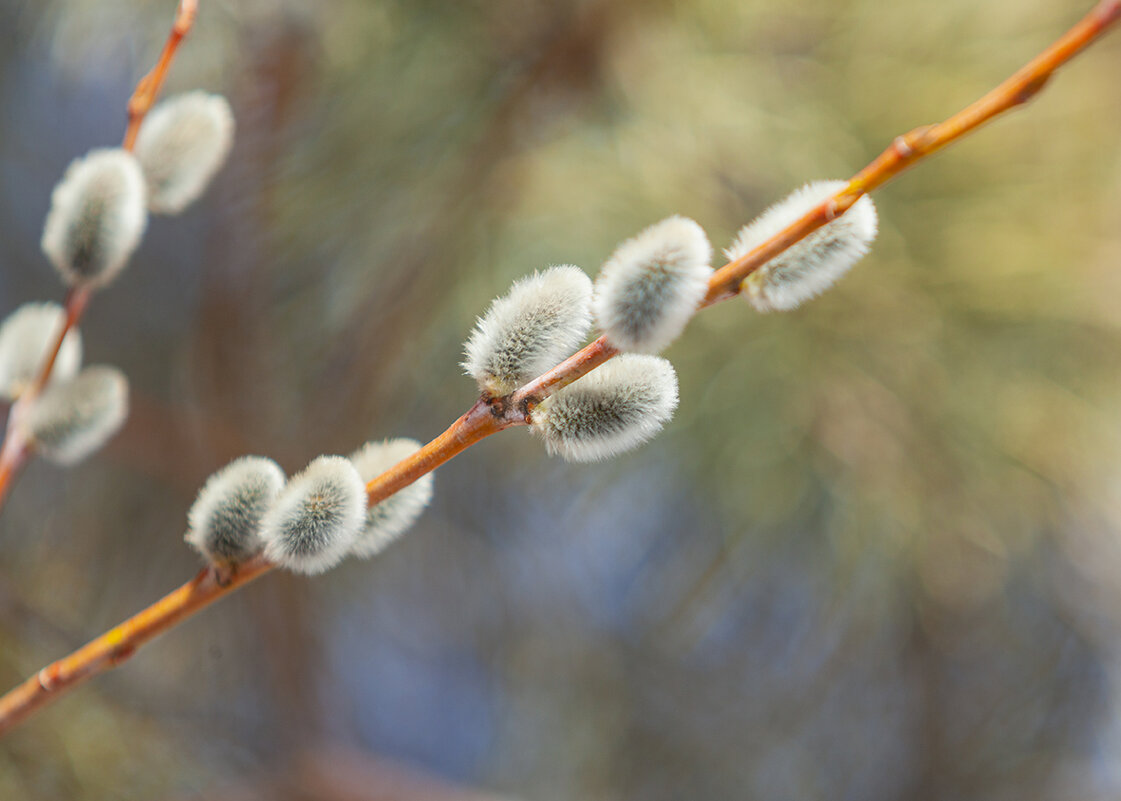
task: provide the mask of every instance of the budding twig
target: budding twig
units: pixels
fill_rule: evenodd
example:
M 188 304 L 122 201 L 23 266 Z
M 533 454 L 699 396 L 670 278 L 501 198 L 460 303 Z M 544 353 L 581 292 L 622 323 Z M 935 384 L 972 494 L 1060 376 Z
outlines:
M 743 279 L 785 249 L 846 211 L 862 196 L 880 187 L 916 163 L 962 138 L 994 118 L 1025 103 L 1041 90 L 1055 71 L 1103 35 L 1121 16 L 1121 0 L 1101 0 L 1094 9 L 1056 41 L 1009 78 L 979 99 L 940 123 L 916 128 L 896 138 L 888 148 L 849 181 L 848 186 L 759 247 L 724 266 L 711 278 L 704 306 L 710 305 L 738 293 Z
M 0 448 L 0 508 L 6 499 L 12 484 L 32 452 L 16 431 L 11 421 L 17 417 L 17 407 L 29 405 L 46 385 L 66 335 L 79 324 L 92 294 L 92 286 L 79 285 L 69 288 L 64 304 L 65 321 L 35 381 L 13 408 Z M 142 122 L 158 95 L 180 43 L 190 30 L 197 13 L 198 0 L 180 0 L 169 36 L 157 63 L 138 83 L 127 105 L 128 122 L 122 146 L 125 151 L 132 151 Z
M 704 307 L 737 295 L 743 280 L 762 265 L 851 207 L 861 196 L 877 188 L 921 160 L 970 133 L 997 115 L 1023 104 L 1042 88 L 1053 72 L 1091 44 L 1121 18 L 1121 0 L 1102 0 L 1091 12 L 1052 45 L 994 90 L 942 123 L 916 129 L 900 137 L 831 198 L 758 247 L 721 268 L 710 279 Z M 72 654 L 51 664 L 0 699 L 0 735 L 79 683 L 128 659 L 137 648 L 206 606 L 273 568 L 263 557 L 255 557 L 227 576 L 210 566 L 186 584 Z M 368 505 L 380 502 L 486 437 L 507 428 L 528 424 L 529 412 L 543 400 L 618 354 L 603 336 L 547 372 L 505 397 L 481 399 L 438 437 L 366 485 Z M 137 95 L 157 89 L 166 65 L 194 15 L 194 3 L 184 1 L 161 62 L 139 85 Z M 186 28 L 179 26 L 182 16 L 187 15 Z M 140 100 L 135 108 L 147 110 Z M 0 457 L 0 482 L 4 467 Z
M 159 59 L 153 69 L 140 80 L 127 105 L 128 123 L 122 146 L 127 152 L 132 150 L 142 122 L 158 95 L 179 46 L 193 25 L 197 12 L 198 0 L 180 0 L 172 28 Z

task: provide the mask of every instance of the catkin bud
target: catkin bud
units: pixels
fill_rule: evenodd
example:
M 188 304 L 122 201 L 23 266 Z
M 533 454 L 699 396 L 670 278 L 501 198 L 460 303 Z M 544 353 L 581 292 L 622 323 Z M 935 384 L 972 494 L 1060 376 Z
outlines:
M 0 398 L 14 400 L 34 381 L 65 322 L 65 312 L 57 303 L 26 303 L 6 318 L 0 328 Z M 62 381 L 73 377 L 80 367 L 82 356 L 82 342 L 80 333 L 72 328 L 64 338 L 51 372 L 51 381 Z
M 233 137 L 234 121 L 230 106 L 224 97 L 200 91 L 194 91 L 173 97 L 158 104 L 145 119 L 136 139 L 135 152 L 143 170 L 148 189 L 148 208 L 154 213 L 177 214 L 202 194 L 230 151 Z
M 366 514 L 365 527 L 352 547 L 352 553 L 363 558 L 374 556 L 411 527 L 430 501 L 433 493 L 433 478 L 429 472 L 393 495 L 369 507 Z M 414 439 L 398 438 L 381 442 L 369 442 L 350 456 L 362 479 L 368 482 L 399 462 L 419 450 L 422 445 Z
M 223 566 L 237 565 L 261 551 L 263 545 L 259 532 L 262 518 L 284 486 L 285 476 L 280 467 L 271 459 L 255 456 L 246 456 L 237 459 L 209 477 L 188 513 L 189 529 L 184 539 L 211 563 Z
M 139 164 L 132 154 L 117 148 L 96 150 L 72 162 L 53 192 L 41 242 L 43 250 L 70 286 L 104 286 L 116 277 L 138 245 L 147 221 L 145 185 Z
M 531 429 L 543 438 L 548 451 L 571 461 L 583 462 L 598 461 L 632 449 L 656 435 L 672 416 L 679 400 L 676 373 L 669 361 L 655 356 L 622 354 L 541 402 L 531 413 Z
M 611 344 L 620 350 L 648 353 L 658 353 L 678 337 L 706 294 L 708 280 L 712 272 L 710 265 L 712 249 L 702 228 L 690 218 L 674 216 L 655 224 L 621 245 L 604 265 L 596 282 L 593 309 L 597 322 Z
M 356 469 L 350 461 L 340 456 L 321 456 L 314 460 L 299 474 L 292 478 L 262 520 L 260 535 L 265 544 L 265 555 L 270 561 L 294 571 L 309 574 L 320 573 L 336 565 L 349 552 L 365 520 L 366 502 L 365 486 Z
M 478 322 L 465 346 L 466 359 L 463 365 L 467 373 L 475 378 L 484 392 L 494 396 L 506 395 L 552 367 L 572 353 L 583 340 L 591 323 L 590 310 L 592 287 L 590 279 L 578 267 L 566 265 L 553 267 L 515 282 L 507 295 L 494 301 Z
M 742 285 L 742 294 L 759 311 L 790 310 L 827 290 L 866 253 L 877 232 L 877 215 L 871 199 L 864 195 L 840 217 L 829 222 L 769 261 L 746 278 Z M 806 185 L 771 207 L 742 229 L 726 254 L 731 261 L 753 250 L 847 186 L 845 181 L 821 181 Z
M 76 464 L 101 447 L 123 424 L 128 412 L 128 381 L 122 372 L 109 366 L 90 366 L 69 380 L 52 382 L 35 400 L 29 411 L 25 424 L 27 435 L 37 451 L 51 461 L 64 465 Z

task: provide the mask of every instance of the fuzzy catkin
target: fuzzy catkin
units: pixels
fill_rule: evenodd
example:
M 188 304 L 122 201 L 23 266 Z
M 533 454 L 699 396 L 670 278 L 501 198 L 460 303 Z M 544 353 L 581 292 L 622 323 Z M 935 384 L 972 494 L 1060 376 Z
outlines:
M 66 313 L 57 303 L 25 303 L 5 319 L 0 327 L 0 398 L 13 401 L 35 380 L 65 322 Z M 50 381 L 63 381 L 73 377 L 80 367 L 82 358 L 82 340 L 78 330 L 72 328 L 65 336 L 51 372 Z
M 123 268 L 139 243 L 147 222 L 145 183 L 139 164 L 132 154 L 120 148 L 95 150 L 72 162 L 52 193 L 51 206 L 45 222 L 41 247 L 69 286 L 100 287 L 112 281 Z
M 543 438 L 549 452 L 575 462 L 599 461 L 632 449 L 654 437 L 672 416 L 679 400 L 676 374 L 671 364 L 661 357 L 623 353 L 541 402 L 530 414 L 531 430 Z
M 368 558 L 378 553 L 412 526 L 431 500 L 433 493 L 433 477 L 429 472 L 393 495 L 369 507 L 366 514 L 365 527 L 352 547 L 352 553 L 363 558 Z M 378 442 L 369 442 L 350 456 L 362 479 L 368 482 L 399 462 L 419 450 L 421 445 L 418 441 L 407 438 L 399 438 Z
M 340 456 L 321 456 L 314 460 L 300 473 L 292 478 L 265 515 L 261 524 L 260 535 L 265 544 L 265 558 L 281 566 L 300 573 L 316 574 L 333 567 L 348 554 L 365 521 L 366 501 L 365 487 L 356 469 L 350 461 Z
M 98 449 L 121 427 L 128 414 L 128 381 L 122 372 L 109 366 L 90 366 L 69 380 L 53 382 L 35 400 L 26 419 L 26 433 L 36 450 L 49 460 L 62 465 L 72 465 L 82 460 Z
M 262 519 L 284 486 L 285 474 L 273 460 L 257 456 L 245 456 L 235 460 L 209 477 L 188 513 L 189 528 L 184 539 L 211 563 L 223 566 L 236 565 L 257 554 L 264 546 L 259 534 Z
M 654 353 L 661 351 L 679 336 L 705 296 L 711 271 L 712 248 L 702 228 L 690 218 L 674 216 L 655 224 L 619 246 L 603 267 L 596 281 L 593 311 L 597 322 L 612 346 L 624 351 Z
M 591 281 L 584 272 L 574 265 L 556 266 L 515 282 L 507 295 L 493 301 L 485 314 L 480 318 L 465 346 L 466 358 L 463 364 L 465 371 L 476 379 L 482 391 L 493 396 L 506 395 L 552 367 L 572 353 L 582 342 L 591 324 L 590 306 L 592 293 Z
M 865 195 L 839 217 L 827 223 L 767 262 L 745 279 L 742 285 L 742 295 L 759 311 L 790 310 L 828 289 L 867 253 L 877 231 L 877 215 L 872 200 Z M 742 229 L 725 254 L 731 261 L 740 258 L 762 244 L 847 186 L 846 181 L 821 181 L 806 185 L 771 207 Z
M 135 152 L 143 171 L 148 190 L 148 207 L 153 213 L 168 214 L 179 213 L 202 194 L 229 154 L 233 139 L 234 119 L 229 104 L 224 97 L 202 91 L 195 91 L 178 95 L 159 103 L 144 120 L 136 139 Z

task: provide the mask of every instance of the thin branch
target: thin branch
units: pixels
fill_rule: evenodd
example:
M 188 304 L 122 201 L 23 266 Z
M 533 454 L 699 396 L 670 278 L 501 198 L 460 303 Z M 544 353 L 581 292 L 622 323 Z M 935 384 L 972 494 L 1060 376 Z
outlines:
M 193 579 L 135 615 L 66 657 L 49 665 L 0 698 L 0 736 L 50 701 L 97 674 L 121 664 L 129 659 L 141 645 L 228 593 L 249 582 L 271 569 L 271 565 L 260 559 L 240 566 L 237 573 L 223 580 L 212 568 L 205 568 Z
M 34 381 L 13 406 L 0 448 L 0 509 L 6 499 L 13 483 L 33 452 L 13 423 L 19 416 L 19 409 L 28 407 L 45 387 L 67 334 L 80 324 L 93 291 L 87 287 L 69 289 L 64 303 L 65 321 Z M 168 39 L 157 63 L 138 83 L 127 105 L 128 123 L 123 143 L 124 150 L 132 150 L 141 123 L 157 97 L 180 43 L 190 30 L 196 17 L 198 0 L 180 0 Z
M 60 351 L 67 335 L 72 329 L 76 328 L 87 307 L 92 291 L 87 287 L 79 287 L 68 290 L 64 303 L 64 321 L 61 330 L 57 333 L 53 344 L 35 380 L 20 399 L 34 399 L 42 390 L 48 381 Z
M 1009 78 L 981 98 L 942 122 L 917 128 L 896 138 L 885 151 L 851 179 L 847 187 L 759 247 L 717 271 L 710 282 L 704 305 L 710 305 L 738 293 L 745 278 L 776 255 L 846 211 L 863 195 L 880 187 L 916 163 L 964 137 L 994 118 L 1027 102 L 1041 90 L 1056 70 L 1097 40 L 1121 17 L 1121 0 L 1101 0 L 1094 9 L 1056 41 Z
M 744 278 L 768 260 L 848 209 L 860 196 L 879 187 L 915 163 L 968 134 L 992 118 L 1029 100 L 1046 82 L 1052 73 L 1096 40 L 1121 17 L 1121 0 L 1103 0 L 1077 25 L 999 87 L 940 124 L 917 129 L 897 138 L 887 150 L 856 175 L 840 193 L 753 251 L 717 270 L 710 282 L 704 307 L 736 295 Z M 241 566 L 232 576 L 222 576 L 210 567 L 175 591 L 67 657 L 51 664 L 0 699 L 0 736 L 29 715 L 83 681 L 122 663 L 144 644 L 206 606 L 274 568 L 260 557 Z M 367 484 L 368 503 L 377 503 L 403 488 L 487 436 L 510 427 L 527 424 L 532 406 L 615 356 L 617 351 L 601 337 L 550 371 L 505 398 L 481 399 L 449 428 L 414 454 Z
M 142 645 L 218 599 L 274 568 L 260 556 L 226 574 L 208 566 L 193 579 L 121 624 L 93 640 L 68 656 L 49 665 L 0 698 L 0 737 L 40 708 L 93 676 L 122 664 Z M 367 485 L 369 504 L 382 500 L 490 434 L 509 426 L 494 414 L 488 400 L 480 400 L 442 434 L 409 459 L 402 462 Z
M 46 385 L 67 334 L 77 323 L 84 311 L 90 294 L 89 289 L 72 289 L 67 293 L 64 310 L 65 314 L 64 322 L 54 341 L 43 364 L 34 380 L 11 407 L 3 440 L 0 444 L 0 506 L 1 508 L 18 474 L 32 454 L 32 450 L 20 428 L 19 421 Z
M 14 405 L 9 415 L 7 432 L 0 447 L 0 505 L 1 507 L 8 494 L 16 477 L 30 455 L 29 447 L 21 433 L 20 434 L 12 422 L 16 415 L 17 410 Z
M 198 0 L 180 0 L 172 27 L 162 52 L 154 68 L 140 80 L 127 105 L 128 123 L 122 146 L 125 150 L 132 151 L 142 122 L 158 95 L 179 46 L 193 25 L 197 12 Z

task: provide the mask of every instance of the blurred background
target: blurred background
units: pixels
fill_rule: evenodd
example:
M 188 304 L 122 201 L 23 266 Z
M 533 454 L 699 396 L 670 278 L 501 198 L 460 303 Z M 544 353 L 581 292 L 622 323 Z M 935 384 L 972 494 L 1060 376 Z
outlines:
M 9 799 L 719 799 L 1103 799 L 1121 796 L 1121 314 L 1121 32 L 1064 70 L 1035 102 L 877 192 L 882 229 L 876 248 L 834 291 L 793 313 L 759 316 L 738 299 L 704 312 L 667 354 L 680 372 L 682 407 L 664 434 L 643 449 L 603 465 L 565 465 L 517 429 L 486 441 L 436 472 L 436 501 L 411 533 L 373 562 L 351 562 L 316 579 L 270 574 L 147 647 L 133 661 L 50 707 L 0 742 L 0 798 Z M 156 218 L 125 275 L 95 300 L 83 326 L 88 361 L 117 364 L 132 380 L 133 415 L 111 446 L 72 471 L 33 463 L 0 515 L 0 682 L 6 688 L 190 578 L 200 562 L 182 542 L 186 511 L 206 476 L 240 453 L 271 455 L 292 473 L 320 453 L 347 453 L 369 438 L 434 436 L 474 401 L 475 387 L 457 365 L 474 317 L 515 278 L 551 263 L 576 263 L 593 274 L 618 241 L 675 212 L 700 220 L 719 249 L 763 207 L 809 179 L 848 177 L 903 131 L 944 117 L 997 83 L 1074 22 L 1092 0 L 951 0 L 918 6 L 877 0 L 322 0 L 202 0 L 197 23 L 171 71 L 168 92 L 202 87 L 229 96 L 239 125 L 233 155 L 206 196 L 181 217 Z M 62 287 L 38 247 L 51 189 L 73 157 L 120 141 L 127 97 L 165 42 L 173 0 L 0 0 L 0 317 L 28 300 L 62 299 Z

